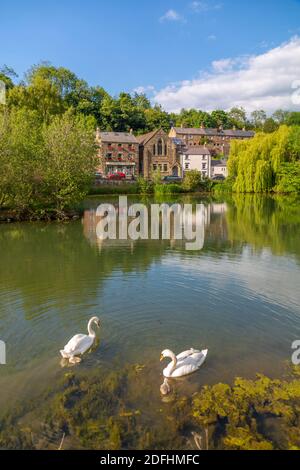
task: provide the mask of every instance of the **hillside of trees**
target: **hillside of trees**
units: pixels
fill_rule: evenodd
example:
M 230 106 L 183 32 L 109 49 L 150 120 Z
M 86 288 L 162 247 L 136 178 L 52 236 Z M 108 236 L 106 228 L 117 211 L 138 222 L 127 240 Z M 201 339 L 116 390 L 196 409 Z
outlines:
M 190 127 L 199 127 L 202 123 L 207 127 L 215 128 L 221 125 L 226 129 L 233 127 L 260 130 L 267 132 L 274 132 L 281 124 L 292 125 L 300 125 L 300 113 L 292 113 L 281 110 L 277 111 L 269 118 L 264 110 L 254 111 L 249 117 L 243 108 L 234 108 L 227 112 L 220 110 L 215 110 L 209 113 L 204 111 L 193 109 L 188 110 L 184 109 L 178 114 L 168 113 L 156 104 L 152 104 L 145 94 L 132 94 L 123 92 L 114 98 L 100 86 L 89 86 L 87 82 L 79 78 L 71 71 L 62 67 L 55 67 L 45 62 L 31 68 L 25 75 L 24 79 L 20 81 L 12 68 L 4 66 L 0 69 L 0 79 L 6 83 L 8 108 L 19 108 L 35 111 L 43 121 L 48 121 L 53 115 L 61 115 L 71 108 L 78 114 L 93 117 L 97 126 L 102 130 L 127 131 L 131 129 L 137 134 L 145 133 L 161 127 L 168 131 L 172 125 Z

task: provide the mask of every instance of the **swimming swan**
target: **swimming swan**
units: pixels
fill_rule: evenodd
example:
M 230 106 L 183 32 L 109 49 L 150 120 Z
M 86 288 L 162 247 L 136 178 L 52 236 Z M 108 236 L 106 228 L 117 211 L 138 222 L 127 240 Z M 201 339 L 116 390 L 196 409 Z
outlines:
M 80 334 L 74 336 L 68 343 L 60 353 L 64 359 L 69 359 L 69 363 L 75 364 L 81 362 L 81 358 L 77 357 L 82 355 L 91 348 L 96 338 L 96 334 L 92 327 L 93 324 L 96 324 L 97 327 L 100 328 L 100 321 L 98 317 L 94 317 L 89 320 L 88 326 L 88 335 Z
M 208 354 L 208 350 L 199 351 L 197 350 L 191 349 L 176 356 L 172 351 L 168 350 L 164 350 L 161 354 L 161 361 L 165 358 L 171 358 L 172 360 L 163 372 L 164 377 L 169 378 L 176 378 L 185 376 L 191 374 L 195 372 L 201 367 L 205 360 Z

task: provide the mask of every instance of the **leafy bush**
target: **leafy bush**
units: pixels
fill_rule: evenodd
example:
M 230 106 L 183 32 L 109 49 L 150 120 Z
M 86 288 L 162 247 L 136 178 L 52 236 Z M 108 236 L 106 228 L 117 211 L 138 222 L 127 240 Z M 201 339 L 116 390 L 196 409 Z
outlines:
M 155 194 L 159 195 L 168 194 L 178 194 L 184 192 L 184 191 L 181 185 L 177 184 L 156 184 L 155 187 Z
M 139 193 L 144 195 L 153 193 L 154 188 L 153 186 L 153 182 L 144 178 L 140 176 L 137 181 L 138 187 L 138 191 Z
M 191 192 L 195 191 L 201 188 L 202 182 L 202 176 L 200 172 L 196 170 L 191 170 L 185 174 L 184 180 L 182 185 L 184 190 Z
M 112 195 L 117 194 L 115 195 L 138 194 L 140 191 L 139 183 L 129 184 L 124 183 L 124 184 L 117 185 L 109 184 L 105 184 L 95 187 L 94 187 L 89 191 L 89 195 Z
M 222 194 L 226 193 L 228 194 L 233 192 L 233 186 L 234 182 L 230 179 L 229 178 L 224 181 L 225 182 L 213 183 L 212 190 L 215 194 Z

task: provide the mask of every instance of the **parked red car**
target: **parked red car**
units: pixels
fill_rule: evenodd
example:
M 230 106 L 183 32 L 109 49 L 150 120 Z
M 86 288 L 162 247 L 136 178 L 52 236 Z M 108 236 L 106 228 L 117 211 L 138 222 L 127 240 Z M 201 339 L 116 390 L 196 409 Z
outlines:
M 121 172 L 116 172 L 118 173 L 113 173 L 108 175 L 108 179 L 111 180 L 119 181 L 125 179 L 126 179 L 126 175 L 125 174 Z

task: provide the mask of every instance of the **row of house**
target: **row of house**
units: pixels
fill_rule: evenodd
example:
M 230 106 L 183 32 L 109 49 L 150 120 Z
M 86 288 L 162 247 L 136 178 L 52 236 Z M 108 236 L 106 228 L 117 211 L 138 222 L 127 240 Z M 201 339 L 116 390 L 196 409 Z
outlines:
M 119 172 L 125 173 L 129 177 L 136 177 L 141 175 L 148 180 L 154 172 L 159 170 L 162 176 L 183 176 L 187 171 L 196 170 L 201 172 L 204 177 L 227 176 L 227 160 L 230 150 L 230 144 L 232 140 L 248 139 L 254 137 L 254 132 L 234 129 L 225 131 L 221 126 L 217 129 L 206 128 L 202 126 L 197 128 L 172 127 L 168 135 L 163 129 L 158 129 L 144 135 L 136 136 L 131 132 L 103 132 L 97 130 L 96 139 L 99 149 L 99 161 L 98 174 L 107 175 Z

